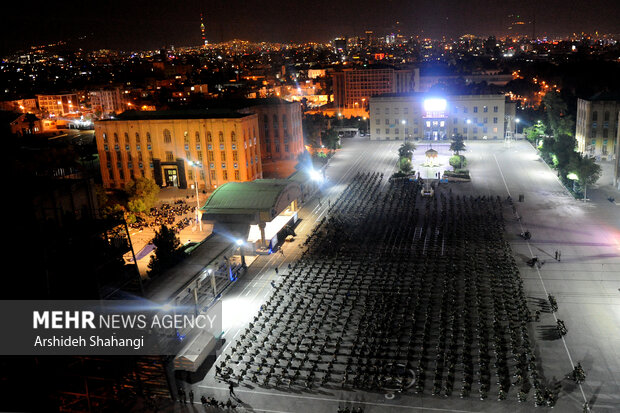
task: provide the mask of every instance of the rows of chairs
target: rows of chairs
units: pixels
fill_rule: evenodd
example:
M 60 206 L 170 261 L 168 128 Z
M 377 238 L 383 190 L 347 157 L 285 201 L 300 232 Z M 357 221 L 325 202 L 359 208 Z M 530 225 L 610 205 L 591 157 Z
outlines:
M 432 198 L 421 198 L 419 182 L 394 180 L 385 187 L 382 173 L 359 173 L 329 208 L 329 214 L 318 223 L 304 243 L 304 251 L 287 276 L 276 284 L 272 295 L 215 368 L 220 378 L 253 385 L 308 391 L 319 388 L 360 389 L 368 391 L 429 393 L 434 395 L 467 397 L 475 394 L 483 400 L 493 393 L 500 401 L 511 396 L 524 401 L 533 387 L 537 392 L 546 390 L 540 377 L 527 326 L 532 319 L 512 251 L 504 237 L 504 204 L 499 197 L 457 196 L 445 189 Z

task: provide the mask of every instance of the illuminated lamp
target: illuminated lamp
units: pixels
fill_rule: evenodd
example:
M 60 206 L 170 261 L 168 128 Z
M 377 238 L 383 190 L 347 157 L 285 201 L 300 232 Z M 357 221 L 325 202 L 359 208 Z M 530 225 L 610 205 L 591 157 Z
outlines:
M 445 110 L 447 106 L 447 102 L 445 99 L 437 98 L 428 98 L 430 99 L 425 99 L 423 103 L 424 109 L 428 112 L 438 112 L 445 111 Z

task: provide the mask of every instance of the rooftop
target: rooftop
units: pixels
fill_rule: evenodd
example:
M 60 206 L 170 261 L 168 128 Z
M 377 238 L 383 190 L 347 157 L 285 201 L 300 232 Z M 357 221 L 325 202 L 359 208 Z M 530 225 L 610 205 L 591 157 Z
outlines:
M 230 109 L 219 109 L 215 110 L 209 109 L 190 109 L 188 110 L 172 110 L 150 111 L 140 111 L 132 110 L 126 111 L 116 116 L 114 119 L 104 120 L 102 122 L 114 121 L 145 120 L 158 120 L 181 119 L 234 119 L 246 117 L 252 115 L 248 114 L 240 113 Z

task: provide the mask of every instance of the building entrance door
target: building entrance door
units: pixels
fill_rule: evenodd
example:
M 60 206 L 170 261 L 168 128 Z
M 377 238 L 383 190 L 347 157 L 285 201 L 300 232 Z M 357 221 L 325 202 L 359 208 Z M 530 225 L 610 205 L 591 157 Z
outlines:
M 175 168 L 166 168 L 165 171 L 165 178 L 166 186 L 171 187 L 177 187 L 178 185 L 178 178 L 177 169 Z

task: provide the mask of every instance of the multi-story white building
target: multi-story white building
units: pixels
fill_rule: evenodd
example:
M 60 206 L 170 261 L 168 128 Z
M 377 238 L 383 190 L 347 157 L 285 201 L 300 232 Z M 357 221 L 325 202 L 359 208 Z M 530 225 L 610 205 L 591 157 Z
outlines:
M 406 94 L 391 94 L 372 97 L 370 101 L 370 131 L 372 140 L 438 140 L 449 139 L 456 134 L 461 134 L 465 139 L 478 140 L 476 139 L 493 140 L 504 139 L 506 130 L 505 122 L 506 116 L 510 116 L 506 108 L 506 99 L 504 95 L 443 95 L 420 93 L 410 93 Z
M 406 93 L 418 91 L 419 83 L 419 68 L 397 68 L 385 66 L 374 66 L 365 68 L 347 68 L 331 72 L 333 86 L 334 106 L 338 112 L 346 117 L 353 116 L 366 116 L 368 109 L 368 102 L 371 97 L 389 93 Z
M 620 111 L 620 96 L 603 92 L 595 95 L 588 99 L 578 99 L 577 106 L 577 113 L 575 139 L 576 138 L 579 152 L 605 160 L 613 158 L 616 151 L 616 145 L 618 130 L 618 114 Z
M 92 110 L 97 113 L 100 113 L 102 118 L 107 118 L 111 115 L 123 112 L 126 108 L 123 107 L 123 101 L 122 103 L 120 88 L 115 88 L 111 89 L 102 89 L 89 91 L 88 93 Z

